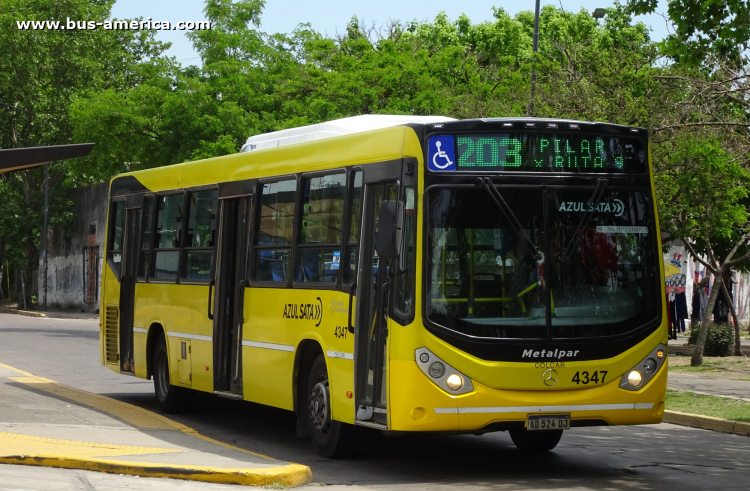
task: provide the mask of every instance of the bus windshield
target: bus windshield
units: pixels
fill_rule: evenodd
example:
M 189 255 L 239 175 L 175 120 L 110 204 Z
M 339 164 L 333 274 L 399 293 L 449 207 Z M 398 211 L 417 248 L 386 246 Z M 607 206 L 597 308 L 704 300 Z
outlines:
M 500 207 L 490 192 L 477 187 L 437 188 L 427 193 L 427 236 L 426 313 L 430 323 L 466 336 L 492 338 L 585 338 L 618 335 L 638 328 L 657 317 L 660 294 L 658 278 L 659 274 L 653 207 L 649 192 L 639 189 L 597 185 L 584 187 L 500 186 L 496 188 L 507 208 Z

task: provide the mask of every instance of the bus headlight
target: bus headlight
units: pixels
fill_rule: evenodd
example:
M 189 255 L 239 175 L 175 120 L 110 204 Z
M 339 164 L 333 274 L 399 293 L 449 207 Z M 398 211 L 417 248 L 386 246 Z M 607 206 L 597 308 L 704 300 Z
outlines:
M 630 385 L 634 387 L 638 387 L 642 383 L 643 379 L 642 374 L 637 370 L 632 370 L 628 375 L 628 382 Z
M 451 390 L 456 391 L 460 389 L 463 385 L 463 380 L 461 376 L 455 373 L 448 376 L 446 380 L 446 384 Z
M 428 377 L 430 381 L 444 391 L 452 396 L 462 395 L 473 391 L 474 389 L 472 380 L 467 376 L 441 359 L 426 348 L 422 347 L 415 350 L 415 361 L 420 370 Z
M 662 344 L 658 346 L 650 353 L 638 364 L 622 376 L 619 385 L 620 389 L 631 390 L 638 390 L 649 382 L 659 370 L 666 360 L 666 346 Z

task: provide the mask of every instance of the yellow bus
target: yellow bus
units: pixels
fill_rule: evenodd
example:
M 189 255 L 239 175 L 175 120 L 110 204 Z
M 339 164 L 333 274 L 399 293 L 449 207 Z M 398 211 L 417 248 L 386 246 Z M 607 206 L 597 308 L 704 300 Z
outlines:
M 317 451 L 326 457 L 346 454 L 358 425 L 388 432 L 507 432 L 521 450 L 546 451 L 555 447 L 566 429 L 585 426 L 661 423 L 665 402 L 667 334 L 661 248 L 647 130 L 610 124 L 533 118 L 454 120 L 450 118 L 370 115 L 251 137 L 239 154 L 123 174 L 111 180 L 107 240 L 101 292 L 101 363 L 116 372 L 153 379 L 159 406 L 166 412 L 178 410 L 191 389 L 295 411 L 299 436 L 309 435 Z

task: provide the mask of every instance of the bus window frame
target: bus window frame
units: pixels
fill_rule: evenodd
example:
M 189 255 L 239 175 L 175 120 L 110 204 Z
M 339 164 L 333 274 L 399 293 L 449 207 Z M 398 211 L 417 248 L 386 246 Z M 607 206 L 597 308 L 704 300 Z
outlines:
M 182 265 L 182 252 L 184 243 L 186 236 L 186 227 L 184 223 L 186 205 L 187 189 L 177 189 L 154 193 L 154 210 L 153 225 L 149 260 L 150 262 L 149 267 L 148 282 L 156 284 L 181 284 L 180 277 L 180 272 Z M 182 194 L 182 203 L 183 217 L 181 221 L 181 228 L 179 236 L 179 242 L 180 246 L 177 248 L 159 248 L 155 247 L 157 238 L 156 231 L 156 226 L 158 223 L 158 216 L 159 210 L 157 205 L 160 198 L 173 195 L 178 195 Z M 174 280 L 159 279 L 154 277 L 155 272 L 156 252 L 175 252 L 179 252 L 176 276 Z
M 186 220 L 182 227 L 180 243 L 180 254 L 178 262 L 178 283 L 190 285 L 207 285 L 215 275 L 216 269 L 217 249 L 220 216 L 219 211 L 221 200 L 218 196 L 219 187 L 217 183 L 212 185 L 205 185 L 187 188 L 183 190 L 185 194 L 184 201 L 184 208 L 183 212 Z M 189 197 L 193 192 L 217 190 L 217 204 L 215 228 L 216 237 L 212 248 L 192 248 L 185 247 L 187 237 L 190 213 L 190 201 Z M 186 261 L 188 249 L 192 250 L 211 251 L 212 255 L 209 278 L 204 280 L 191 280 L 184 277 L 183 272 L 184 262 Z M 153 222 L 156 223 L 155 217 Z
M 345 228 L 342 234 L 342 241 L 341 245 L 342 249 L 342 260 L 340 268 L 339 282 L 337 286 L 343 291 L 344 287 L 349 287 L 356 282 L 356 278 L 351 281 L 346 281 L 344 272 L 349 268 L 349 261 L 348 248 L 354 246 L 357 251 L 357 263 L 359 256 L 359 250 L 361 239 L 362 215 L 363 217 L 362 209 L 360 209 L 360 221 L 358 228 L 357 240 L 353 243 L 349 241 L 349 235 L 351 231 L 351 226 L 353 214 L 352 211 L 352 202 L 354 195 L 354 176 L 358 170 L 362 175 L 362 181 L 361 185 L 362 191 L 362 200 L 360 207 L 364 206 L 364 171 L 363 166 L 359 166 L 346 167 L 347 177 L 347 186 L 345 208 Z
M 123 250 L 115 251 L 112 248 L 114 240 L 115 222 L 114 218 L 115 208 L 115 203 L 122 203 L 124 215 L 126 208 L 126 196 L 121 196 L 111 197 L 108 213 L 107 242 L 106 253 L 105 257 L 107 262 L 119 283 L 121 280 L 121 269 L 115 267 L 116 264 L 111 256 L 112 252 L 117 252 L 124 253 L 124 242 L 123 245 Z M 123 232 L 123 241 L 124 239 L 124 230 Z M 122 263 L 122 258 L 121 260 L 120 266 Z
M 250 286 L 266 288 L 292 288 L 294 273 L 293 265 L 296 264 L 296 250 L 300 225 L 297 218 L 301 205 L 301 193 L 299 192 L 301 179 L 300 174 L 288 174 L 281 176 L 275 176 L 268 178 L 258 179 L 256 191 L 253 200 L 253 216 L 251 222 L 251 242 L 248 248 L 247 276 L 246 280 Z M 295 180 L 295 195 L 292 243 L 288 246 L 262 246 L 258 245 L 262 207 L 263 184 Z M 271 250 L 289 247 L 290 251 L 289 265 L 290 273 L 286 281 L 263 281 L 254 279 L 256 254 L 257 250 Z
M 409 266 L 413 268 L 413 279 L 414 283 L 411 294 L 412 307 L 410 312 L 405 312 L 400 309 L 396 300 L 396 296 L 397 292 L 396 283 L 401 277 L 401 272 L 399 268 L 394 273 L 391 304 L 393 306 L 391 315 L 400 325 L 407 325 L 413 322 L 416 316 L 417 290 L 417 283 L 420 281 L 416 271 L 419 260 L 418 236 L 419 232 L 418 222 L 420 210 L 418 189 L 416 184 L 407 184 L 401 183 L 400 188 L 400 199 L 404 204 L 404 209 L 406 212 L 406 194 L 408 189 L 412 189 L 414 193 L 414 225 L 413 229 L 414 239 L 414 262 Z M 406 246 L 407 236 L 404 232 L 401 253 L 398 259 L 401 260 L 401 255 L 406 254 Z
M 343 259 L 345 251 L 344 247 L 346 243 L 348 229 L 344 228 L 349 222 L 348 206 L 350 202 L 351 192 L 350 177 L 352 173 L 352 167 L 341 167 L 337 168 L 303 173 L 299 175 L 300 181 L 304 186 L 304 180 L 312 178 L 345 173 L 345 186 L 344 207 L 341 233 L 342 237 L 338 244 L 342 259 L 340 263 L 335 282 L 312 282 L 296 281 L 297 273 L 301 256 L 299 249 L 308 249 L 334 247 L 337 243 L 315 244 L 301 244 L 299 235 L 301 231 L 303 210 L 303 188 L 299 185 L 297 193 L 297 205 L 295 221 L 295 230 L 296 228 L 294 263 L 292 278 L 292 287 L 302 289 L 341 290 L 343 280 Z
M 138 245 L 138 252 L 136 272 L 136 283 L 149 283 L 151 270 L 152 267 L 151 262 L 153 255 L 153 237 L 155 236 L 156 218 L 156 201 L 157 197 L 156 193 L 145 193 L 143 196 L 143 202 L 141 206 L 142 220 L 141 226 L 139 230 Z M 148 224 L 150 231 L 150 235 L 151 239 L 148 244 L 148 248 L 144 249 L 142 243 L 145 223 L 143 223 L 143 214 L 145 210 L 145 202 L 150 197 L 153 209 L 151 216 L 151 223 Z M 148 251 L 148 257 L 147 261 L 149 262 L 145 276 L 142 279 L 139 274 L 141 263 L 141 255 L 144 251 Z

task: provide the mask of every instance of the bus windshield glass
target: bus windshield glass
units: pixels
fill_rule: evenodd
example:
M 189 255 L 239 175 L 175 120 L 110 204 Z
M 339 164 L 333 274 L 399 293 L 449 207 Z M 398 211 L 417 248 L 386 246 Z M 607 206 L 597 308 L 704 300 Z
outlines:
M 431 323 L 467 336 L 493 338 L 558 338 L 584 338 L 617 335 L 636 329 L 657 317 L 660 298 L 658 262 L 653 207 L 649 192 L 643 190 L 601 186 L 576 187 L 498 186 L 497 191 L 508 207 L 501 210 L 491 193 L 478 187 L 438 188 L 427 193 L 426 314 Z

